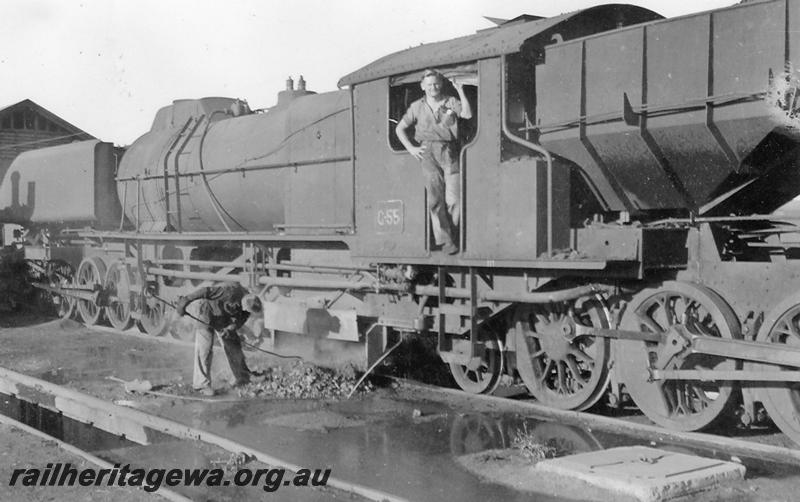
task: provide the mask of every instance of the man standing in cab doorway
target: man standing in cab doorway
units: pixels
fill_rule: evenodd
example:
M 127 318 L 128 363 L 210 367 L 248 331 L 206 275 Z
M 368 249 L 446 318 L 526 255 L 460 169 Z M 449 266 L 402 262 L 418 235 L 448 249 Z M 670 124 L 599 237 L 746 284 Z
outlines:
M 432 228 L 435 242 L 446 254 L 456 254 L 459 250 L 454 229 L 458 228 L 460 216 L 460 179 L 458 133 L 458 118 L 468 119 L 472 118 L 472 110 L 463 90 L 463 84 L 452 82 L 458 94 L 458 98 L 443 94 L 445 79 L 442 74 L 434 70 L 425 70 L 420 86 L 426 95 L 411 104 L 396 128 L 397 137 L 412 156 L 420 161 L 426 181 L 428 193 L 428 206 L 431 214 Z M 407 128 L 415 127 L 414 139 L 420 144 L 416 147 L 408 137 Z

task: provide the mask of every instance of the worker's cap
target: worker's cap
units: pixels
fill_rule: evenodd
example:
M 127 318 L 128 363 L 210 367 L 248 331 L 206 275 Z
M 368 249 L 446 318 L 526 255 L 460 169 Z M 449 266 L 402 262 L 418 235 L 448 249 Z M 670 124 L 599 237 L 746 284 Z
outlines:
M 243 310 L 251 313 L 260 313 L 262 310 L 262 305 L 261 301 L 257 295 L 253 294 L 248 294 L 243 297 L 241 301 L 241 305 Z

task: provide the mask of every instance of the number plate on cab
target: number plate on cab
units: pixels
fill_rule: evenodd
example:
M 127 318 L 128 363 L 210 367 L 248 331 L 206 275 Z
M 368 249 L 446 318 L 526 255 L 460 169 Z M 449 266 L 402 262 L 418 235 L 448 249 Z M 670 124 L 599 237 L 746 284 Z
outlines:
M 404 208 L 402 200 L 391 200 L 387 201 L 377 201 L 376 223 L 377 233 L 382 234 L 398 234 L 403 232 L 404 218 Z

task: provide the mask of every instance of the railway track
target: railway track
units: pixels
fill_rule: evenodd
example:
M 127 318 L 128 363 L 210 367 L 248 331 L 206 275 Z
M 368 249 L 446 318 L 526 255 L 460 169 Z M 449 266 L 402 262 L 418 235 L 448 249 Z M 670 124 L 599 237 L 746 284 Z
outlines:
M 343 482 L 380 492 L 379 500 L 443 500 L 455 482 L 465 495 L 463 501 L 502 496 L 504 500 L 524 500 L 527 495 L 508 487 L 480 481 L 480 472 L 466 475 L 458 462 L 486 450 L 513 450 L 513 438 L 521 430 L 529 431 L 539 442 L 557 445 L 559 455 L 596 451 L 618 446 L 645 445 L 722 460 L 739 460 L 754 474 L 785 472 L 781 475 L 791 480 L 800 464 L 800 452 L 743 439 L 675 432 L 648 425 L 581 412 L 553 410 L 528 401 L 473 394 L 398 379 L 392 391 L 381 391 L 351 400 L 236 399 L 232 394 L 209 404 L 169 398 L 126 395 L 126 412 L 147 421 L 148 428 L 165 429 L 157 424 L 163 419 L 173 422 L 173 434 L 184 438 L 199 438 L 231 452 L 244 451 L 256 456 L 259 461 L 275 466 L 278 458 L 296 465 L 309 463 L 334 466 L 334 475 Z M 59 329 L 63 322 L 5 331 L 0 366 L 3 360 L 30 375 L 48 379 L 50 373 L 35 372 L 35 362 L 46 363 L 43 367 L 57 367 L 72 375 L 60 381 L 71 388 L 101 398 L 98 405 L 117 409 L 108 403 L 121 395 L 122 387 L 106 378 L 110 374 L 132 378 L 132 369 L 160 381 L 173 381 L 174 375 L 155 371 L 165 363 L 185 363 L 192 343 L 167 337 L 159 338 L 95 326 L 85 328 L 68 322 L 71 333 Z M 76 413 L 74 391 L 55 384 L 60 383 L 57 375 L 49 384 L 31 381 L 10 393 L 51 405 L 56 404 L 64 415 Z M 103 424 L 130 423 L 126 418 L 110 420 L 106 412 L 84 417 L 79 421 Z M 129 430 L 122 433 L 131 438 L 151 438 L 151 433 Z M 133 357 L 137 365 L 124 368 L 116 361 Z M 0 372 L 0 382 L 18 377 Z M 70 361 L 83 365 L 69 370 Z M 61 357 L 65 353 L 74 353 L 73 359 Z M 123 456 L 133 450 L 117 449 Z M 426 491 L 419 487 L 438 486 Z M 61 397 L 46 397 L 63 392 Z
M 506 398 L 493 395 L 468 393 L 463 390 L 429 385 L 411 380 L 388 375 L 380 375 L 396 382 L 403 388 L 409 390 L 416 395 L 435 401 L 460 404 L 463 408 L 490 413 L 517 413 L 570 424 L 581 428 L 596 429 L 628 435 L 649 442 L 669 442 L 692 448 L 727 452 L 731 454 L 791 463 L 800 465 L 800 450 L 786 445 L 793 445 L 791 438 L 771 428 L 761 435 L 749 435 L 739 429 L 729 436 L 700 432 L 687 432 L 671 430 L 651 423 L 644 423 L 645 418 L 640 414 L 618 417 L 595 413 L 561 410 L 544 406 L 531 399 Z M 121 336 L 127 336 L 169 344 L 191 347 L 194 342 L 170 337 L 153 337 L 134 330 L 121 331 L 114 328 L 94 325 L 86 327 L 100 332 Z

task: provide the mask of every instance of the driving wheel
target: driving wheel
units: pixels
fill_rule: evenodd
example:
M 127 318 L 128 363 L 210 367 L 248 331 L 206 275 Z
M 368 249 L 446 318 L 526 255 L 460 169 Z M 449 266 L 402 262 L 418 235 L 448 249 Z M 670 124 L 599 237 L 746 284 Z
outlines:
M 106 273 L 106 267 L 104 262 L 98 257 L 87 257 L 80 264 L 76 276 L 76 284 L 81 287 L 90 290 L 98 288 L 103 284 Z M 77 299 L 77 309 L 83 321 L 88 325 L 95 325 L 101 320 L 104 309 L 97 306 L 93 300 Z
M 131 289 L 132 279 L 129 266 L 123 263 L 115 262 L 108 269 L 105 280 L 105 289 L 108 295 L 108 304 L 106 307 L 106 316 L 113 327 L 119 330 L 125 330 L 131 327 L 133 321 L 131 315 Z
M 607 338 L 578 334 L 577 327 L 586 326 L 605 328 L 609 327 L 609 313 L 602 301 L 592 298 L 557 303 L 521 305 L 515 315 L 516 357 L 517 371 L 531 395 L 543 404 L 555 408 L 569 410 L 585 410 L 597 402 L 608 387 L 609 375 L 610 344 Z
M 758 389 L 758 396 L 775 425 L 793 441 L 800 444 L 800 382 L 769 382 L 768 386 Z M 757 341 L 767 343 L 773 343 L 795 348 L 800 348 L 800 292 L 781 303 L 767 315 L 757 336 Z M 771 365 L 752 363 L 753 367 L 764 371 L 785 370 L 796 370 L 796 368 L 782 367 Z
M 620 378 L 634 402 L 646 416 L 659 425 L 673 430 L 692 431 L 708 427 L 727 415 L 734 402 L 735 385 L 729 381 L 652 380 L 650 370 L 656 369 L 659 352 L 665 342 L 629 340 L 617 340 L 617 366 Z M 732 310 L 716 293 L 701 285 L 669 281 L 657 288 L 643 290 L 632 299 L 625 312 L 621 324 L 623 330 L 665 333 L 673 326 L 679 325 L 693 335 L 732 339 L 740 337 L 738 320 Z M 736 360 L 702 354 L 678 355 L 659 369 L 735 370 L 742 366 Z
M 145 296 L 142 302 L 142 311 L 140 315 L 139 323 L 142 329 L 147 333 L 153 336 L 163 336 L 167 331 L 170 324 L 165 305 L 156 298 Z
M 490 394 L 496 390 L 499 384 L 505 367 L 504 362 L 504 355 L 502 342 L 498 334 L 493 331 L 482 330 L 482 335 L 488 338 L 480 345 L 481 349 L 480 362 L 473 367 L 456 363 L 450 363 L 449 365 L 452 376 L 460 388 L 467 392 L 477 394 Z
M 55 260 L 47 263 L 47 274 L 50 287 L 68 287 L 73 284 L 74 276 L 74 270 L 72 266 L 64 261 Z M 52 293 L 48 295 L 56 311 L 56 315 L 62 319 L 69 319 L 74 315 L 76 308 L 76 302 L 75 298 L 65 294 Z

